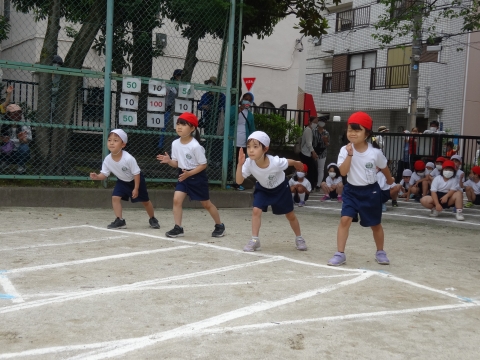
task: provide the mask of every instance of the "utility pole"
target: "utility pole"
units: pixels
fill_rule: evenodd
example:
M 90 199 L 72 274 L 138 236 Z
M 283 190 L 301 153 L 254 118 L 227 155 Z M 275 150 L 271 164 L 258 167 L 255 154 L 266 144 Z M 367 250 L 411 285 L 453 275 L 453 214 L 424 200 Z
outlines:
M 417 106 L 418 98 L 419 67 L 419 62 L 422 50 L 422 11 L 420 11 L 423 5 L 423 0 L 417 0 L 415 3 L 417 10 L 413 19 L 413 28 L 412 51 L 410 66 L 409 89 L 409 101 L 408 112 L 407 129 L 409 130 L 416 127 Z

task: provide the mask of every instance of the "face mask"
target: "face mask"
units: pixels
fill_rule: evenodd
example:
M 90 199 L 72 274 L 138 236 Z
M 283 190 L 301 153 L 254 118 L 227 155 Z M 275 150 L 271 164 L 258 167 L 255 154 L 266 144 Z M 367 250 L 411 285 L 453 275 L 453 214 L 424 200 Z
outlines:
M 313 131 L 314 130 L 318 127 L 318 124 L 316 123 L 312 123 L 311 127 Z
M 319 126 L 323 128 L 324 126 L 325 128 L 325 122 L 319 122 L 318 125 Z
M 251 105 L 251 102 L 247 100 L 242 100 L 242 103 L 240 104 L 245 105 Z
M 423 172 L 417 172 L 417 175 L 421 177 L 422 177 L 426 174 Z
M 336 174 L 335 172 L 329 172 L 329 176 L 332 178 L 335 178 Z
M 437 128 L 435 127 L 430 127 L 430 131 L 436 132 L 437 130 Z
M 452 177 L 455 174 L 453 173 L 455 172 L 446 170 L 444 171 L 443 172 L 443 176 L 448 179 Z
M 305 173 L 301 172 L 298 172 L 296 173 L 298 178 L 302 178 L 305 177 Z
M 440 171 L 441 169 L 442 171 L 442 165 L 436 165 L 436 169 Z
M 425 175 L 429 175 L 431 172 L 431 171 L 426 169 L 425 171 Z

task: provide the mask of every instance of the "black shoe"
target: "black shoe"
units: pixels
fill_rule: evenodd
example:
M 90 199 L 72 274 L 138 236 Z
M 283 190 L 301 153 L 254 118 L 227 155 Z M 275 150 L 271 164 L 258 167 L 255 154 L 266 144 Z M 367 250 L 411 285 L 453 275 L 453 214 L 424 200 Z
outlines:
M 149 219 L 149 223 L 151 228 L 158 229 L 160 229 L 160 225 L 158 221 L 155 217 L 153 217 Z
M 107 226 L 108 229 L 121 229 L 126 228 L 126 221 L 123 219 L 122 221 L 121 219 L 117 217 L 112 223 Z
M 169 237 L 174 237 L 172 238 L 179 237 L 183 237 L 184 235 L 184 233 L 183 228 L 177 225 L 175 225 L 175 227 L 171 230 L 165 233 L 166 236 Z
M 223 237 L 225 233 L 225 227 L 223 223 L 221 224 L 216 224 L 215 227 L 214 231 L 212 233 L 212 237 Z
M 415 196 L 414 201 L 416 202 L 420 202 L 421 196 Z
M 392 200 L 392 207 L 398 207 L 398 205 L 397 200 Z

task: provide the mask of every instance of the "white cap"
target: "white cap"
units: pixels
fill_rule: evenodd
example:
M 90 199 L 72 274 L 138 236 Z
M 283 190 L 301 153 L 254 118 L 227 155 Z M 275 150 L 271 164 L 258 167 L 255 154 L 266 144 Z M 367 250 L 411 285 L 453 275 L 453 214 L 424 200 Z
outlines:
M 326 167 L 327 171 L 331 166 L 334 166 L 338 168 L 338 165 L 335 163 L 331 163 L 327 165 L 329 166 Z
M 460 155 L 456 155 L 456 154 L 452 156 L 451 156 L 450 160 L 454 161 L 453 160 L 455 159 L 461 162 L 462 162 L 462 157 Z
M 124 130 L 120 129 L 114 129 L 113 131 L 112 129 L 110 133 L 114 133 L 118 135 L 122 140 L 125 145 L 128 141 L 128 136 Z
M 405 169 L 402 174 L 402 176 L 407 177 L 413 176 L 412 175 L 412 171 L 409 169 Z
M 268 135 L 265 132 L 261 131 L 254 131 L 248 138 L 248 140 L 253 139 L 257 140 L 262 144 L 267 147 L 268 147 L 270 143 L 270 139 Z
M 427 167 L 435 168 L 435 166 L 433 162 L 427 162 L 426 164 L 426 168 Z

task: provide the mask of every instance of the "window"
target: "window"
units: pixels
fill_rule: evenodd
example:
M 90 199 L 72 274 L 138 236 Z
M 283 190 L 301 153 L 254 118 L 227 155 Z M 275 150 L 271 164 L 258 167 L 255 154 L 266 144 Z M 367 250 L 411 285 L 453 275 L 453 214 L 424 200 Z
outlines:
M 353 70 L 369 68 L 375 68 L 376 66 L 376 52 L 369 52 L 367 53 L 362 53 L 358 54 L 350 55 L 349 60 L 349 70 Z
M 4 0 L 4 10 L 3 14 L 6 20 L 10 20 L 11 5 L 11 1 L 9 0 Z
M 338 32 L 345 31 L 364 26 L 368 26 L 370 21 L 370 6 L 366 6 L 336 13 L 336 27 L 335 31 Z

